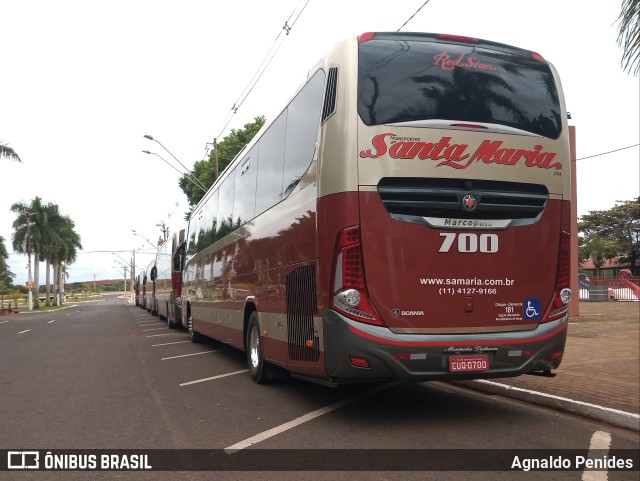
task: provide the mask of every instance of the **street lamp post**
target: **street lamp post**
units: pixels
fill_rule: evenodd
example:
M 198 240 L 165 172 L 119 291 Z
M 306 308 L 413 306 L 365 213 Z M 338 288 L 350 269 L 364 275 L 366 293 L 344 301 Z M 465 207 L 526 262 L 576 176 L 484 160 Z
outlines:
M 135 250 L 132 251 L 133 256 L 130 263 L 128 262 L 121 256 L 115 252 L 110 252 L 123 261 L 121 262 L 116 259 L 115 258 L 114 262 L 119 262 L 121 266 L 125 269 L 125 277 L 124 288 L 125 292 L 127 291 L 126 276 L 126 271 L 129 270 L 131 277 L 131 291 L 130 295 L 132 304 L 135 300 L 134 284 L 135 282 Z
M 170 151 L 159 141 L 150 135 L 147 134 L 143 136 L 148 139 L 156 142 L 167 152 L 187 171 L 189 171 Z
M 188 172 L 183 173 L 177 168 L 157 153 L 148 150 L 144 150 L 141 152 L 148 154 L 157 156 L 175 170 L 181 175 L 186 175 L 188 180 L 205 193 L 208 191 L 204 186 L 198 179 Z
M 184 166 L 180 160 L 176 158 L 174 154 L 165 147 L 160 141 L 156 139 L 152 136 L 148 134 L 145 134 L 144 137 L 159 144 L 164 150 L 172 156 L 174 160 L 180 164 L 186 172 L 186 174 L 189 179 L 193 183 L 206 193 L 208 191 L 203 184 L 196 178 L 190 173 L 189 169 Z M 216 179 L 217 177 L 217 163 L 216 165 Z
M 128 266 L 121 263 L 123 262 L 121 262 L 116 259 L 116 260 L 113 261 L 116 262 L 120 264 L 124 271 L 124 292 L 128 291 L 127 290 L 127 271 L 131 268 Z
M 156 251 L 158 250 L 158 246 L 155 245 L 145 237 L 136 231 L 132 229 L 131 232 L 135 235 L 139 236 L 140 237 L 152 246 Z

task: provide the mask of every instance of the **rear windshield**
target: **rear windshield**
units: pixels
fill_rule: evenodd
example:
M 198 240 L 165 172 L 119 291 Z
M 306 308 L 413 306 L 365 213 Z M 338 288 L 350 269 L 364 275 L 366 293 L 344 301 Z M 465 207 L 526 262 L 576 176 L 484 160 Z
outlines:
M 557 89 L 548 64 L 537 60 L 527 52 L 519 54 L 486 47 L 410 40 L 380 40 L 372 39 L 359 45 L 359 74 L 358 113 L 366 125 L 373 125 L 436 119 L 441 120 L 492 123 L 512 127 L 553 139 L 558 139 L 562 128 L 561 116 Z

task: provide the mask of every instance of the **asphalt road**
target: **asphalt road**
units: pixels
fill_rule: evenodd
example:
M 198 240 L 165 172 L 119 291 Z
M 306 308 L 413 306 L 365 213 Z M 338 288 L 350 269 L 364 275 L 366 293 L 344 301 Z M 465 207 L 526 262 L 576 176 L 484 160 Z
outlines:
M 583 470 L 523 472 L 522 468 L 494 471 L 492 466 L 527 450 L 537 450 L 538 456 L 570 456 L 587 453 L 597 439 L 611 439 L 607 449 L 594 454 L 612 456 L 616 450 L 638 450 L 640 443 L 638 433 L 558 412 L 441 383 L 355 385 L 332 389 L 290 378 L 267 385 L 254 385 L 246 371 L 245 354 L 214 341 L 193 345 L 185 331 L 168 329 L 165 323 L 122 298 L 107 296 L 105 301 L 85 303 L 50 313 L 27 313 L 0 320 L 0 450 L 86 451 L 171 449 L 151 455 L 157 466 L 185 466 L 185 472 L 21 472 L 0 470 L 0 479 L 293 479 L 405 480 L 410 479 L 583 479 Z M 237 457 L 258 449 L 268 465 L 283 468 L 265 472 L 257 457 L 247 459 L 245 469 L 208 472 L 188 471 L 190 460 L 198 467 L 207 461 L 200 450 L 226 450 L 215 453 Z M 598 471 L 606 480 L 638 480 L 637 471 Z M 423 471 L 423 458 L 440 464 L 446 470 L 431 474 Z M 385 470 L 368 471 L 369 463 Z M 481 458 L 493 458 L 487 469 Z

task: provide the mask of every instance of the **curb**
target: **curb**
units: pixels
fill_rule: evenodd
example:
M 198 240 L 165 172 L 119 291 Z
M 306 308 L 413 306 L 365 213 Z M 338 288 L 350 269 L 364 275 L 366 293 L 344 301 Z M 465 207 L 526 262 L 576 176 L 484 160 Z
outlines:
M 450 384 L 498 395 L 532 403 L 552 408 L 606 422 L 615 426 L 640 432 L 640 415 L 558 396 L 520 388 L 487 380 L 477 380 L 473 381 L 455 381 Z

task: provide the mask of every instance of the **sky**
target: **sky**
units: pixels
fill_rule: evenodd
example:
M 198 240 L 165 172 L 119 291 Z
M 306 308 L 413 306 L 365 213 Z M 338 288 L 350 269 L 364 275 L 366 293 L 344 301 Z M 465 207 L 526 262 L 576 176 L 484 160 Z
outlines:
M 188 168 L 205 157 L 207 144 L 261 115 L 272 119 L 304 80 L 309 69 L 339 40 L 370 31 L 410 31 L 458 34 L 506 43 L 538 52 L 557 67 L 577 137 L 577 205 L 579 217 L 593 210 L 604 210 L 640 195 L 639 147 L 625 148 L 640 143 L 639 79 L 621 70 L 616 21 L 622 1 L 568 0 L 539 0 L 530 4 L 508 0 L 431 0 L 423 6 L 425 0 L 236 0 L 227 2 L 204 0 L 111 0 L 107 2 L 79 0 L 0 0 L 0 140 L 14 148 L 24 163 L 0 159 L 0 233 L 10 254 L 9 263 L 16 284 L 24 284 L 28 277 L 26 256 L 12 253 L 11 242 L 13 215 L 9 207 L 16 202 L 30 203 L 36 195 L 56 205 L 75 222 L 83 248 L 70 268 L 68 282 L 123 278 L 123 264 L 148 265 L 163 224 L 173 231 L 183 226 L 188 203 L 178 184 L 180 166 L 173 156 Z M 291 28 L 258 83 L 234 114 L 232 109 L 268 54 L 286 22 Z M 159 142 L 143 138 L 146 133 Z

